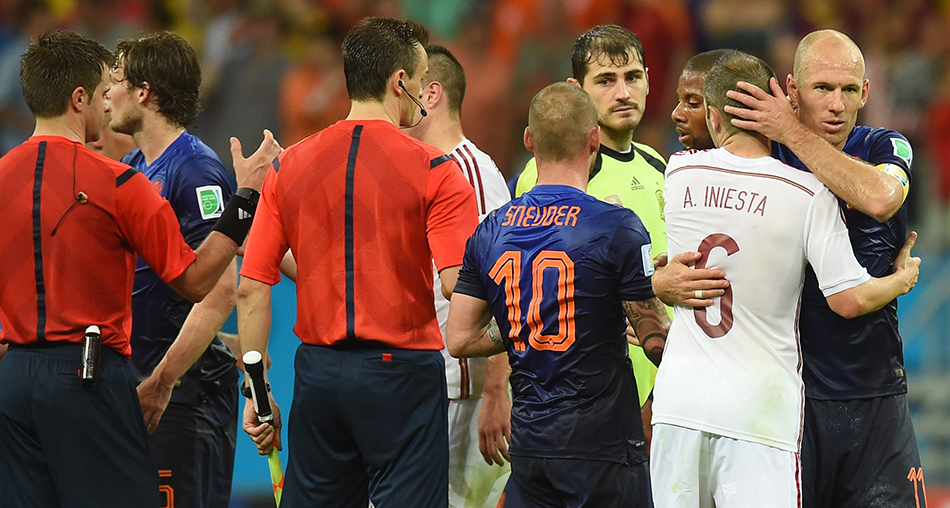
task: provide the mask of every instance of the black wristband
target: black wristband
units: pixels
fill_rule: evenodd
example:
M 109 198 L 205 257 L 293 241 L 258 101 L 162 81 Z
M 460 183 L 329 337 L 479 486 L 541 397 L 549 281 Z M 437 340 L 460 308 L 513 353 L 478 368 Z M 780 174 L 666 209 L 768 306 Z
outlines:
M 250 229 L 260 195 L 258 191 L 248 188 L 239 188 L 230 198 L 225 209 L 212 230 L 220 232 L 231 238 L 238 246 L 242 245 Z

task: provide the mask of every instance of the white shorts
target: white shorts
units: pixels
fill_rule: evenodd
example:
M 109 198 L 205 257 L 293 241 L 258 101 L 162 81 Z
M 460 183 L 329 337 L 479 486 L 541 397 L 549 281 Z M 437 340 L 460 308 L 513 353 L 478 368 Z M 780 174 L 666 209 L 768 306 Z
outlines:
M 500 466 L 487 464 L 480 453 L 478 447 L 477 417 L 482 398 L 476 398 L 449 400 L 448 412 L 449 432 L 449 504 L 450 508 L 494 508 L 502 494 L 511 465 Z
M 759 508 L 763 507 L 786 508 L 801 508 L 801 475 L 799 454 L 765 445 L 721 436 L 709 433 L 666 424 L 655 424 L 651 449 L 651 480 L 656 508 Z

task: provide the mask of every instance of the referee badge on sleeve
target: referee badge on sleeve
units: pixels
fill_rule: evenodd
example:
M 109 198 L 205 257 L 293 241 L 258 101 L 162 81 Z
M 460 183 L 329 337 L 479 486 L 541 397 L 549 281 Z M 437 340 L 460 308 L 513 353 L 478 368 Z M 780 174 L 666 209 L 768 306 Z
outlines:
M 643 272 L 645 276 L 649 277 L 655 272 L 654 268 L 652 254 L 652 244 L 648 243 L 641 246 L 641 257 L 643 265 Z
M 196 187 L 197 198 L 202 220 L 215 219 L 220 217 L 225 207 L 222 190 L 220 186 L 214 185 Z

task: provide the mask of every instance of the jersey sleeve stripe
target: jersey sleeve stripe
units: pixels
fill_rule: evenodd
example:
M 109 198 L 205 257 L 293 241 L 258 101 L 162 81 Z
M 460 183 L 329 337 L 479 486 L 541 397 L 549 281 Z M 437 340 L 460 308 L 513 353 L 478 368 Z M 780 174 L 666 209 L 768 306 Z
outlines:
M 762 173 L 756 173 L 731 170 L 717 167 L 701 165 L 688 165 L 674 169 L 666 174 L 667 178 L 681 171 L 691 169 L 696 169 L 716 171 L 741 176 L 746 176 L 766 178 L 786 183 L 805 192 L 810 196 L 814 196 L 814 192 L 806 187 L 789 179 L 777 175 Z
M 134 168 L 130 168 L 116 178 L 116 186 L 117 188 L 122 185 L 138 172 Z
M 430 169 L 433 169 L 446 162 L 451 159 L 449 155 L 443 155 L 441 156 L 431 160 L 430 163 Z
M 480 214 L 484 215 L 487 211 L 485 201 L 485 194 L 479 167 L 477 161 L 468 146 L 463 145 L 463 149 L 471 160 L 477 180 L 478 185 L 477 188 L 480 206 Z

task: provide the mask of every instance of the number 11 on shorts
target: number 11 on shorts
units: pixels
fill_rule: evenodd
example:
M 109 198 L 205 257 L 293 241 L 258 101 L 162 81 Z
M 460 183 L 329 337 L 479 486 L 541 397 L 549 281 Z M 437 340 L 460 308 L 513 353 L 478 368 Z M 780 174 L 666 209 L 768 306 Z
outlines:
M 923 498 L 924 502 L 923 506 L 926 506 L 926 490 L 922 468 L 918 467 L 911 467 L 907 477 L 909 481 L 913 482 L 915 494 L 916 508 L 921 508 L 921 497 Z M 919 483 L 920 488 L 918 491 L 918 484 Z

